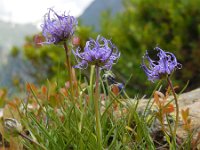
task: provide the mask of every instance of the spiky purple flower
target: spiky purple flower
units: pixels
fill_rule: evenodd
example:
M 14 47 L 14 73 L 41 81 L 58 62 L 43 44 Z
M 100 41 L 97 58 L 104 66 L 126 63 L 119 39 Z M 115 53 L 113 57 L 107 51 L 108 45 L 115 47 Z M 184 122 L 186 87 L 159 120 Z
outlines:
M 48 12 L 48 13 L 45 14 L 44 19 L 44 24 L 41 25 L 42 29 L 42 33 L 46 40 L 47 41 L 43 43 L 50 44 L 57 44 L 60 42 L 65 41 L 68 39 L 70 39 L 73 34 L 78 22 L 77 21 L 73 16 L 65 15 L 65 13 L 61 15 L 58 15 L 51 7 Z
M 116 62 L 120 56 L 120 53 L 115 45 L 113 45 L 111 41 L 106 39 L 103 37 L 98 36 L 96 40 L 91 39 L 88 41 L 87 41 L 83 52 L 80 52 L 80 49 L 78 48 L 74 54 L 77 59 L 78 63 L 74 68 L 78 68 L 83 69 L 87 68 L 88 65 L 94 65 L 102 69 L 110 70 L 111 69 L 113 64 L 116 63 Z
M 164 76 L 169 75 L 176 69 L 179 69 L 183 66 L 179 63 L 178 63 L 176 58 L 173 53 L 163 51 L 161 48 L 157 47 L 154 49 L 158 51 L 158 53 L 157 55 L 159 60 L 157 61 L 153 60 L 148 56 L 148 52 L 146 50 L 146 54 L 143 57 L 142 67 L 148 77 L 148 81 L 149 80 L 153 82 L 156 80 L 160 79 Z M 147 67 L 145 63 L 145 60 L 146 58 L 149 62 L 149 66 Z

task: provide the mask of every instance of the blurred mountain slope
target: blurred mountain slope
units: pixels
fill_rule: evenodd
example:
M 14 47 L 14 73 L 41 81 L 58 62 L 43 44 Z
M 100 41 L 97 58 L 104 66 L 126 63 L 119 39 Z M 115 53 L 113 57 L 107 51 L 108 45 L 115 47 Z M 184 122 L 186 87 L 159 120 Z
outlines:
M 92 2 L 80 17 L 80 19 L 83 25 L 93 26 L 95 29 L 95 30 L 99 31 L 100 29 L 100 25 L 101 13 L 104 11 L 109 10 L 111 13 L 113 15 L 120 11 L 122 11 L 123 7 L 122 2 L 122 0 L 96 0 Z
M 11 48 L 11 47 L 15 45 L 16 46 L 21 46 L 24 42 L 24 40 L 25 36 L 30 35 L 31 35 L 38 32 L 38 31 L 35 25 L 31 24 L 16 24 L 9 22 L 5 22 L 0 20 L 0 54 L 2 55 L 6 53 L 7 54 Z

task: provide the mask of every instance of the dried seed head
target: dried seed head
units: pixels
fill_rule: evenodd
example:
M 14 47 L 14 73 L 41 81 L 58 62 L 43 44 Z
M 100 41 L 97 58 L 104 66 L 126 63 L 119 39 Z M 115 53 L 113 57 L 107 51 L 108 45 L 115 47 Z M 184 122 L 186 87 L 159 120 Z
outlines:
M 16 119 L 12 118 L 8 118 L 4 119 L 4 127 L 5 131 L 9 133 L 10 134 L 14 135 L 18 135 L 18 132 L 19 134 L 22 130 L 22 126 L 21 123 L 19 123 Z

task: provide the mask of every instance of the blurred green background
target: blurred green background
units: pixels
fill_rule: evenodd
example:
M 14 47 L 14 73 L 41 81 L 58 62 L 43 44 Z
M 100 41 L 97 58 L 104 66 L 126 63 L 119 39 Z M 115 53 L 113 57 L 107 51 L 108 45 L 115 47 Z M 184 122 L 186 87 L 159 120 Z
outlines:
M 140 66 L 142 58 L 146 50 L 153 50 L 154 47 L 158 46 L 167 51 L 173 52 L 177 57 L 178 61 L 183 65 L 182 69 L 177 71 L 173 74 L 173 78 L 175 85 L 179 85 L 180 89 L 184 87 L 189 80 L 187 91 L 200 87 L 200 0 L 122 0 L 106 0 L 97 0 L 93 2 L 79 19 L 79 25 L 74 36 L 80 38 L 80 46 L 82 49 L 89 38 L 95 38 L 99 34 L 109 39 L 111 39 L 121 52 L 121 57 L 118 63 L 114 66 L 112 71 L 116 76 L 116 80 L 125 84 L 127 83 L 126 89 L 131 96 L 149 94 L 152 92 L 153 88 L 156 84 L 150 83 L 144 73 Z M 39 84 L 47 83 L 47 79 L 51 81 L 56 81 L 62 85 L 65 83 L 67 74 L 64 68 L 65 56 L 62 46 L 39 46 L 36 40 L 43 41 L 38 32 L 38 36 L 32 35 L 26 37 L 23 47 L 14 46 L 9 54 L 8 63 L 1 67 L 4 71 L 10 64 L 15 69 L 14 65 L 18 64 L 18 69 L 15 74 L 11 76 L 10 82 L 6 86 L 15 87 L 15 90 L 23 87 L 25 80 L 24 76 L 26 75 L 26 81 L 30 81 Z M 84 75 L 87 75 L 87 71 L 83 71 Z M 77 63 L 73 59 L 73 64 Z M 104 7 L 105 3 L 107 7 Z

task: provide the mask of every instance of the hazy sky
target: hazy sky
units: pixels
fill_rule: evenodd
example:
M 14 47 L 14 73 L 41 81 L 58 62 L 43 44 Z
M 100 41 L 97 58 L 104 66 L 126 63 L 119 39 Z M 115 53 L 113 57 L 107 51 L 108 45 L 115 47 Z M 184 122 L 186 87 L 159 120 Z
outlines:
M 78 17 L 84 10 L 93 0 L 0 0 L 0 19 L 1 19 L 18 23 L 28 23 L 30 22 L 38 24 L 43 18 L 44 14 L 47 12 L 47 8 L 53 8 L 61 13 L 65 11 L 71 15 Z

